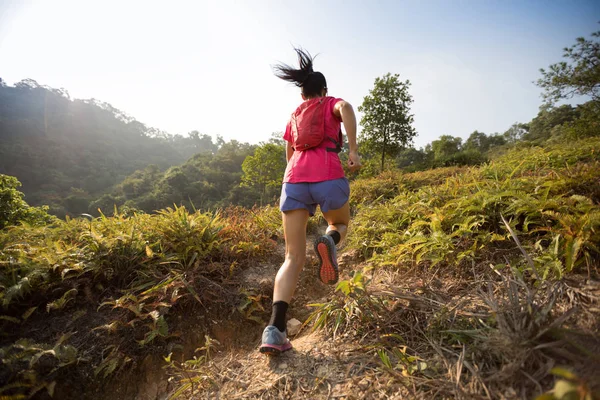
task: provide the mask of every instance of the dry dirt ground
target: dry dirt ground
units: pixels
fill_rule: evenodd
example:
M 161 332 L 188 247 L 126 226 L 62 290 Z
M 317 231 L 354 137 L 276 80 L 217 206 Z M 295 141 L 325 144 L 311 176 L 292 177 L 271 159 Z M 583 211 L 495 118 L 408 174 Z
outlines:
M 441 357 L 438 363 L 446 372 L 441 375 L 439 392 L 435 386 L 435 381 L 427 381 L 427 390 L 417 387 L 419 378 L 407 380 L 398 372 L 385 370 L 372 348 L 355 336 L 338 336 L 335 340 L 319 331 L 312 331 L 310 326 L 306 326 L 292 339 L 293 349 L 279 356 L 272 357 L 259 353 L 258 348 L 263 327 L 256 323 L 214 325 L 211 335 L 219 341 L 218 352 L 194 374 L 194 383 L 176 398 L 195 399 L 413 399 L 448 398 L 477 399 L 481 398 L 508 399 L 533 398 L 518 386 L 523 382 L 514 382 L 514 388 L 509 385 L 501 385 L 502 389 L 490 392 L 474 373 L 470 383 L 463 384 L 468 373 L 463 350 L 456 350 L 455 357 Z M 476 315 L 479 310 L 475 297 L 469 297 L 476 291 L 459 281 L 454 282 L 431 271 L 427 276 L 415 274 L 399 276 L 397 272 L 383 272 L 372 283 L 373 290 L 389 288 L 392 281 L 396 284 L 395 288 L 409 295 L 397 304 L 406 309 L 405 316 L 418 316 L 421 297 L 460 310 L 463 316 Z M 288 313 L 288 318 L 296 318 L 304 323 L 313 309 L 308 304 L 329 301 L 333 295 L 333 287 L 321 284 L 315 276 L 317 260 L 309 246 L 307 250 L 307 266 L 302 274 L 294 300 Z M 268 264 L 258 265 L 243 272 L 242 280 L 248 288 L 267 297 L 272 293 L 272 282 L 282 259 L 283 247 L 280 254 Z M 580 344 L 590 352 L 590 368 L 600 372 L 600 360 L 595 350 L 600 348 L 600 341 L 596 339 L 600 322 L 597 302 L 580 315 L 588 319 L 585 324 L 594 337 L 587 335 Z M 347 279 L 349 271 L 362 269 L 352 254 L 340 252 L 341 279 Z M 184 379 L 169 387 L 170 396 L 188 380 Z M 593 295 L 600 299 L 600 283 L 594 282 Z M 545 378 L 545 388 L 551 387 L 553 378 Z M 147 398 L 166 398 L 162 395 Z M 270 312 L 266 308 L 263 316 Z
M 216 360 L 207 370 L 212 382 L 201 389 L 194 392 L 190 390 L 184 397 L 199 399 L 323 399 L 406 398 L 407 391 L 398 391 L 394 397 L 385 388 L 385 382 L 378 381 L 382 376 L 376 361 L 367 359 L 359 347 L 352 346 L 342 341 L 329 341 L 319 334 L 314 332 L 301 335 L 293 340 L 293 349 L 278 357 L 268 357 L 255 350 L 231 352 L 224 357 Z
M 258 351 L 263 326 L 257 325 L 253 334 L 247 335 L 246 341 L 235 340 L 234 336 L 240 333 L 229 329 L 227 333 L 220 330 L 216 335 L 225 348 L 204 369 L 205 379 L 194 388 L 188 389 L 181 398 L 202 399 L 322 399 L 407 398 L 408 390 L 385 388 L 385 381 L 380 362 L 373 357 L 366 354 L 362 346 L 344 340 L 343 336 L 333 340 L 307 326 L 291 339 L 294 348 L 279 356 L 266 356 Z M 313 239 L 309 236 L 307 250 L 307 267 L 303 270 L 295 297 L 287 316 L 304 322 L 313 310 L 307 305 L 328 300 L 333 292 L 333 287 L 324 285 L 316 278 L 317 259 L 310 245 Z M 273 280 L 283 256 L 283 246 L 279 250 L 280 258 L 271 264 L 262 265 L 246 270 L 242 279 L 249 287 L 260 288 L 261 293 L 270 294 Z M 343 274 L 358 267 L 350 254 L 340 254 L 341 279 L 347 277 Z

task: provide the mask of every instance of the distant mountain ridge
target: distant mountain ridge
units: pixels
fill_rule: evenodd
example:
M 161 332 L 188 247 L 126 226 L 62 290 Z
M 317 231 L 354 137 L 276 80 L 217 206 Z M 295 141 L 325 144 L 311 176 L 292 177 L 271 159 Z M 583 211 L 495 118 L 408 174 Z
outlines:
M 87 100 L 71 99 L 67 91 L 44 86 L 31 79 L 27 79 L 10 86 L 0 79 L 0 173 L 15 176 L 22 182 L 27 201 L 33 205 L 49 204 L 51 213 L 61 216 L 71 213 L 85 211 L 90 200 L 95 199 L 135 171 L 153 164 L 162 170 L 174 165 L 179 165 L 196 153 L 216 151 L 216 147 L 209 136 L 192 132 L 192 136 L 173 135 L 161 130 L 147 126 L 131 116 L 107 103 L 93 99 Z

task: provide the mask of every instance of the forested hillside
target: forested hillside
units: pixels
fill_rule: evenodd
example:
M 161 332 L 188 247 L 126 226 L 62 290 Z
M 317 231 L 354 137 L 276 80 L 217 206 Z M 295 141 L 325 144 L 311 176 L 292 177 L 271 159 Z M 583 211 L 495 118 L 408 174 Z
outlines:
M 241 186 L 243 171 L 242 166 L 246 158 L 253 156 L 256 146 L 238 142 L 234 140 L 226 143 L 222 143 L 214 153 L 198 153 L 184 163 L 161 172 L 154 164 L 133 173 L 116 186 L 112 192 L 103 196 L 90 204 L 90 212 L 96 214 L 98 209 L 112 214 L 114 206 L 125 207 L 130 210 L 141 210 L 149 213 L 175 204 L 204 210 L 231 205 L 241 205 L 251 207 L 258 202 L 260 194 L 246 186 Z M 281 165 L 285 169 L 285 156 L 283 148 L 278 147 L 279 172 L 282 177 Z
M 49 205 L 52 213 L 63 217 L 67 213 L 87 212 L 89 203 L 137 169 L 142 169 L 151 164 L 162 170 L 181 163 L 196 153 L 216 151 L 216 146 L 209 137 L 195 133 L 188 137 L 174 136 L 147 126 L 108 104 L 100 101 L 71 99 L 66 91 L 42 86 L 31 80 L 25 80 L 9 87 L 0 78 L 0 173 L 15 176 L 21 181 L 28 203 L 35 205 Z

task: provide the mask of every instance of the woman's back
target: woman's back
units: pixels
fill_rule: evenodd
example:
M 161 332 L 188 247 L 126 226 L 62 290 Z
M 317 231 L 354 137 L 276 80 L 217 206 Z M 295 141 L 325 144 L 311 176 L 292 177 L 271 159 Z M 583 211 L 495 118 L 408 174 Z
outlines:
M 344 171 L 341 162 L 337 153 L 326 149 L 333 149 L 337 145 L 341 146 L 340 138 L 341 120 L 335 115 L 334 110 L 335 104 L 343 99 L 327 96 L 321 98 L 325 101 L 324 123 L 325 137 L 319 146 L 307 150 L 299 151 L 294 151 L 287 165 L 283 182 L 295 183 L 304 182 L 318 182 L 328 180 L 338 179 L 344 177 Z M 284 138 L 288 143 L 293 143 L 291 120 L 286 127 Z

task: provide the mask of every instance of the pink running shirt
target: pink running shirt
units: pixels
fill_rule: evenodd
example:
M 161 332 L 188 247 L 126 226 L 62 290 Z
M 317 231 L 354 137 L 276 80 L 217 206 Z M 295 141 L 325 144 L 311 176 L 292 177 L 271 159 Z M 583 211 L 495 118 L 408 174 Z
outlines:
M 326 137 L 321 144 L 317 147 L 302 151 L 294 151 L 287 165 L 284 176 L 283 183 L 319 182 L 343 178 L 345 174 L 338 154 L 334 152 L 327 152 L 326 147 L 334 148 L 335 144 L 328 139 L 330 137 L 338 142 L 341 122 L 335 115 L 333 111 L 335 104 L 342 99 L 327 96 L 325 99 L 327 109 L 325 113 L 325 131 Z M 290 143 L 293 141 L 290 122 L 288 122 L 283 139 Z

